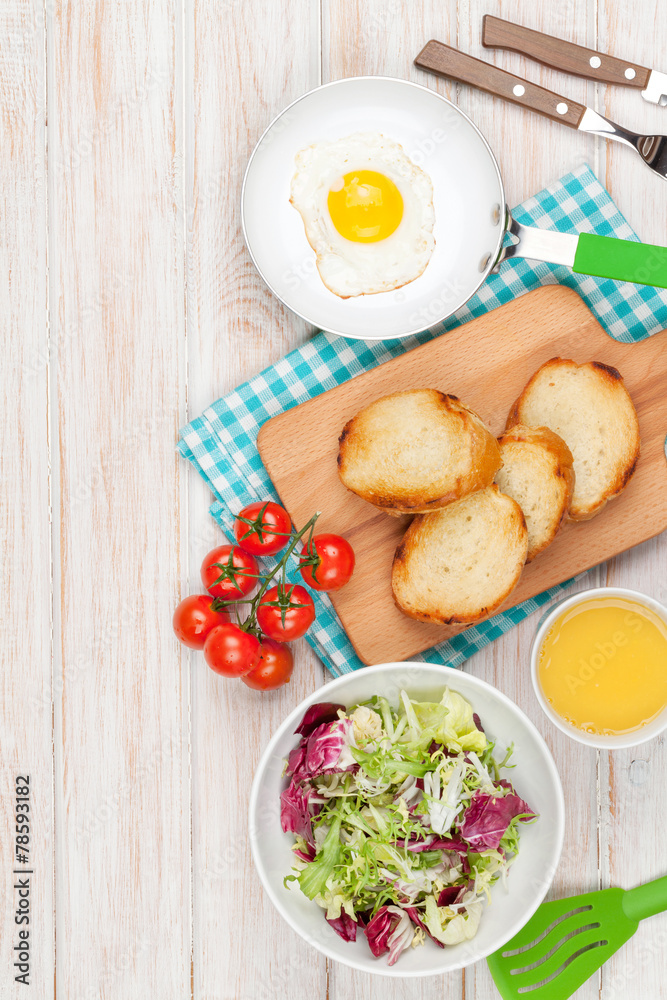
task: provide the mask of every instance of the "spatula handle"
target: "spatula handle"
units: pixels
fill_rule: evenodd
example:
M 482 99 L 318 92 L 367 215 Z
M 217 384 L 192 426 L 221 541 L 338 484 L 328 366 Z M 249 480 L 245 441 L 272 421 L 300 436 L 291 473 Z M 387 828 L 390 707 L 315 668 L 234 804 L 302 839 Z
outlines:
M 627 917 L 638 921 L 667 910 L 667 876 L 663 876 L 648 883 L 626 891 L 622 899 L 622 907 Z
M 632 62 L 620 59 L 490 15 L 485 15 L 483 19 L 482 44 L 486 47 L 495 47 L 513 50 L 560 71 L 607 83 L 628 86 L 643 89 L 647 86 L 650 70 Z
M 435 40 L 430 40 L 414 61 L 417 66 L 430 71 L 473 86 L 572 127 L 577 128 L 586 110 L 585 106 L 560 96 L 548 90 Z

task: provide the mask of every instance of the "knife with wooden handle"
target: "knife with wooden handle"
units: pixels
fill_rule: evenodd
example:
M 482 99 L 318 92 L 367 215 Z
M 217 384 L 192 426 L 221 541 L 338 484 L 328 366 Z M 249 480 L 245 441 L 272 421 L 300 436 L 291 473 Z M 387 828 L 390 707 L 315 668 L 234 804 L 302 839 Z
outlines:
M 624 60 L 490 15 L 483 17 L 482 44 L 488 48 L 502 48 L 518 52 L 557 70 L 604 83 L 631 87 L 641 90 L 642 97 L 651 103 L 667 105 L 667 74 L 644 67 L 630 61 Z
M 650 169 L 663 179 L 667 179 L 667 136 L 637 133 L 617 124 L 589 107 L 555 93 L 435 40 L 430 40 L 414 61 L 419 67 L 473 86 L 585 133 L 622 143 L 634 149 Z

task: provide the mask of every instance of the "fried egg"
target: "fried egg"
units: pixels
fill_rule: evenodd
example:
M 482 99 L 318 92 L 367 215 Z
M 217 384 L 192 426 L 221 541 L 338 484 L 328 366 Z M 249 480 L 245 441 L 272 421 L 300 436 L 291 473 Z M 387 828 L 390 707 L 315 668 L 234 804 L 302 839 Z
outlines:
M 296 170 L 292 179 L 290 201 L 302 217 L 307 240 L 315 252 L 318 271 L 325 286 L 341 298 L 384 292 L 401 287 L 420 276 L 430 260 L 435 245 L 434 232 L 433 186 L 428 174 L 412 162 L 400 144 L 378 133 L 359 132 L 337 140 L 318 142 L 300 151 L 295 158 Z

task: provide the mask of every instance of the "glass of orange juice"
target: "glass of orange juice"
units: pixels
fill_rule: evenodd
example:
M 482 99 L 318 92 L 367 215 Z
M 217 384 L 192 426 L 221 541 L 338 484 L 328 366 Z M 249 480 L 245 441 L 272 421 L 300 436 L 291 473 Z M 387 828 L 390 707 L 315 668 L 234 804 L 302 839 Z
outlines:
M 544 712 L 557 727 L 574 739 L 591 746 L 610 749 L 634 746 L 647 741 L 667 728 L 667 608 L 651 597 L 623 588 L 606 587 L 580 592 L 556 604 L 540 623 L 531 651 L 531 675 L 536 695 Z

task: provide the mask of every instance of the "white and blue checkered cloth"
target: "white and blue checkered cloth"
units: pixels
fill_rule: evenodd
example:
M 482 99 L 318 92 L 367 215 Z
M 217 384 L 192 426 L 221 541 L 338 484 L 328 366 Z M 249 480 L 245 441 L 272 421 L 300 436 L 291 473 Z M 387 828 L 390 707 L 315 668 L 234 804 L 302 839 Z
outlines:
M 216 498 L 209 511 L 230 538 L 234 517 L 241 508 L 254 500 L 279 499 L 258 454 L 256 441 L 259 428 L 269 418 L 377 366 L 540 285 L 560 283 L 574 288 L 610 335 L 619 341 L 636 342 L 667 326 L 667 291 L 604 279 L 580 276 L 565 267 L 516 259 L 503 264 L 499 274 L 491 275 L 477 294 L 436 332 L 427 332 L 399 341 L 365 343 L 321 332 L 277 363 L 213 404 L 182 430 L 178 449 L 207 481 Z M 518 222 L 565 232 L 593 232 L 636 241 L 635 234 L 588 166 L 582 166 L 512 211 Z M 416 659 L 456 666 L 554 598 L 574 581 L 569 580 L 424 652 Z M 317 618 L 306 638 L 335 676 L 364 666 L 357 657 L 327 595 L 313 592 Z

